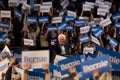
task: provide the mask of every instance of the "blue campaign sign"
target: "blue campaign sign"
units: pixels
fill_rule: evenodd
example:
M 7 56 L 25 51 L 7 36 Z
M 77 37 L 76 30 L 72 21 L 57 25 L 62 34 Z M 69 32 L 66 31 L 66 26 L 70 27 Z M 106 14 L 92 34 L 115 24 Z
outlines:
M 118 41 L 113 38 L 110 38 L 109 43 L 111 46 L 117 47 L 118 43 Z
M 43 16 L 38 18 L 39 24 L 45 23 L 49 23 L 49 21 L 48 16 Z
M 28 74 L 27 80 L 45 80 L 45 73 L 42 73 L 33 71 L 29 71 Z
M 48 32 L 57 31 L 57 27 L 55 26 L 48 26 Z
M 115 23 L 115 27 L 117 28 L 120 28 L 120 23 Z
M 116 13 L 118 14 L 114 14 L 112 17 L 113 22 L 114 21 L 118 19 L 120 19 L 120 13 Z
M 89 42 L 90 40 L 90 38 L 88 34 L 84 34 L 86 35 L 79 36 L 79 40 L 84 43 L 85 42 Z
M 60 30 L 64 30 L 67 25 L 66 21 L 64 21 L 58 25 L 58 29 Z
M 62 60 L 58 62 L 58 66 L 60 67 L 61 71 L 61 75 L 64 75 L 69 74 L 69 69 L 73 67 L 75 67 L 78 74 L 81 72 L 80 65 L 81 60 L 80 62 L 80 56 L 78 55 L 70 57 L 69 57 L 66 59 Z
M 14 16 L 20 18 L 22 16 L 22 12 L 18 10 L 17 9 L 14 13 Z
M 69 24 L 67 24 L 67 27 L 66 25 L 65 30 L 72 31 L 73 31 L 73 26 Z
M 115 52 L 111 50 L 105 49 L 107 48 L 103 48 L 99 46 L 98 46 L 96 50 L 96 53 L 94 54 L 97 54 L 97 57 L 104 55 L 109 55 L 111 57 L 109 58 L 112 66 L 112 70 L 113 69 L 117 71 L 120 70 L 120 54 L 117 52 Z
M 27 17 L 27 22 L 30 24 L 36 24 L 37 20 L 37 18 L 35 17 Z
M 16 62 L 21 62 L 22 58 L 21 56 L 22 52 L 22 50 L 14 49 L 15 50 L 11 50 L 11 52 L 16 59 Z
M 112 71 L 112 80 L 119 80 L 120 78 L 120 71 Z
M 9 28 L 10 26 L 10 22 L 0 22 L 0 27 L 5 28 Z
M 69 20 L 73 21 L 74 20 L 74 16 L 65 16 L 65 21 L 69 21 Z
M 98 31 L 93 32 L 93 35 L 97 38 L 101 37 L 102 34 L 104 34 L 104 31 L 101 29 L 96 30 Z
M 81 26 L 81 27 L 85 26 L 85 19 L 78 19 L 80 20 L 75 20 L 75 24 L 77 27 Z
M 94 58 L 94 59 L 82 62 L 81 63 L 81 69 L 83 73 L 83 75 L 82 79 L 86 80 L 84 79 L 89 78 L 91 79 L 93 76 L 94 71 L 95 72 L 99 72 L 101 74 L 105 72 L 109 72 L 110 70 L 110 63 L 109 56 L 107 55 L 103 56 L 102 56 L 98 58 Z

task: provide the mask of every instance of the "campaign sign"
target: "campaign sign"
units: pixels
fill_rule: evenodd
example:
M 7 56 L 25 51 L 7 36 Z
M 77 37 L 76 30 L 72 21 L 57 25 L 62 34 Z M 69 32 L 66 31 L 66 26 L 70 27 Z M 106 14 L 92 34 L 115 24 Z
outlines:
M 120 23 L 116 23 L 115 26 L 116 28 L 120 28 Z
M 91 37 L 91 41 L 100 46 L 100 42 L 96 37 L 92 36 Z
M 90 29 L 90 26 L 86 26 L 84 27 L 80 27 L 80 33 L 85 34 L 83 33 L 88 33 Z
M 97 11 L 97 15 L 100 15 L 105 16 L 106 14 L 106 9 L 104 9 L 98 8 Z
M 91 11 L 91 7 L 93 6 L 87 4 L 83 4 L 83 11 Z
M 104 19 L 104 20 L 100 22 L 100 26 L 101 24 L 103 28 L 104 27 L 112 23 L 110 19 L 111 18 L 106 18 L 108 19 Z
M 17 64 L 18 63 L 22 61 L 22 56 L 21 58 L 22 54 L 22 51 L 17 49 L 13 49 L 12 51 L 11 49 L 11 54 L 13 54 L 13 55 L 16 59 Z
M 2 74 L 2 73 L 6 73 L 7 70 L 9 66 L 8 67 L 9 60 L 7 58 L 3 60 L 0 62 L 0 75 L 3 75 Z M 3 77 L 1 76 L 0 76 L 0 79 L 3 80 L 1 78 Z
M 43 17 L 39 17 L 38 22 L 39 20 L 39 24 L 45 23 L 49 23 L 49 21 L 48 16 L 41 16 Z
M 72 31 L 73 31 L 73 26 L 69 24 L 67 25 L 65 30 Z
M 76 12 L 70 11 L 68 9 L 67 14 L 67 16 L 74 16 L 76 19 L 77 14 L 76 16 Z
M 91 30 L 92 32 L 96 32 L 102 28 L 99 26 L 93 25 L 92 27 L 91 25 Z
M 19 2 L 18 4 L 18 0 L 9 0 L 8 3 L 9 7 L 18 6 Z
M 86 35 L 79 36 L 79 40 L 83 42 L 84 43 L 85 42 L 89 42 L 90 40 L 90 36 L 89 38 L 88 34 L 84 34 Z
M 28 23 L 31 24 L 36 24 L 37 20 L 37 18 L 35 17 L 28 17 L 27 20 Z
M 85 54 L 91 53 L 92 55 L 94 52 L 94 47 L 84 47 L 83 52 Z
M 17 9 L 14 13 L 14 16 L 20 18 L 22 16 L 22 12 L 18 10 Z
M 0 22 L 0 27 L 9 29 L 10 25 L 10 22 Z
M 51 77 L 57 77 L 61 78 L 61 71 L 59 67 L 50 63 L 49 67 L 51 75 Z
M 2 9 L 1 13 L 1 17 L 3 17 L 10 18 L 11 16 L 11 11 L 3 11 Z
M 22 9 L 29 10 L 31 9 L 31 6 L 25 3 L 24 3 L 22 7 Z
M 119 80 L 120 78 L 120 71 L 112 71 L 112 80 Z
M 74 16 L 65 16 L 65 21 L 73 21 L 74 20 Z
M 67 58 L 67 57 L 59 55 L 56 55 L 54 61 L 54 65 L 58 65 L 58 62 Z
M 116 71 L 120 70 L 120 54 L 117 52 L 115 52 L 111 50 L 105 49 L 107 48 L 103 48 L 99 46 L 98 46 L 96 50 L 96 53 L 94 54 L 97 54 L 97 57 L 104 55 L 109 55 L 111 57 L 109 58 L 112 66 L 112 69 Z
M 61 23 L 62 21 L 62 17 L 53 17 L 52 19 L 52 23 Z
M 119 13 L 112 15 L 112 20 L 114 21 L 120 18 L 120 13 Z
M 109 56 L 107 55 L 103 56 L 102 56 L 98 58 L 94 58 L 94 59 L 82 62 L 81 63 L 81 69 L 83 72 L 83 78 L 91 78 L 93 77 L 93 73 L 97 71 L 100 73 L 102 73 L 110 71 L 110 63 Z M 84 80 L 85 80 L 86 79 L 84 79 Z
M 57 27 L 55 26 L 48 26 L 48 32 L 57 31 Z
M 80 64 L 81 60 L 80 62 L 80 56 L 78 55 L 70 57 L 69 57 L 66 59 L 62 60 L 58 62 L 58 66 L 60 67 L 61 71 L 61 73 L 62 75 L 69 74 L 69 69 L 73 67 L 75 67 L 77 72 L 81 72 L 80 68 Z
M 62 1 L 61 5 L 63 8 L 63 9 L 67 7 L 69 5 L 69 1 L 67 0 L 63 0 L 65 1 Z
M 50 11 L 50 7 L 49 6 L 45 6 L 41 5 L 40 7 L 40 11 L 43 13 L 48 13 Z
M 94 32 L 93 31 L 93 35 L 97 38 L 102 37 L 100 36 L 104 34 L 104 31 L 101 29 L 98 30 Z
M 58 29 L 61 30 L 63 30 L 67 25 L 66 21 L 63 22 L 58 25 Z
M 116 47 L 117 47 L 118 43 L 118 41 L 113 38 L 110 38 L 109 43 L 111 46 Z
M 34 10 L 36 11 L 40 10 L 40 8 L 41 4 L 34 4 Z
M 75 24 L 77 27 L 80 26 L 85 26 L 85 19 L 78 19 L 80 20 L 75 20 Z
M 31 39 L 24 39 L 24 45 L 34 46 L 34 41 Z
M 52 2 L 42 2 L 42 5 L 48 7 L 50 7 L 51 9 L 52 5 Z
M 22 66 L 24 66 L 24 64 L 28 63 L 32 64 L 31 65 L 32 70 L 34 68 L 42 68 L 42 65 L 46 63 L 49 64 L 49 52 L 47 51 L 23 51 L 22 54 Z
M 42 73 L 33 71 L 29 71 L 28 73 L 27 80 L 45 80 L 45 73 Z

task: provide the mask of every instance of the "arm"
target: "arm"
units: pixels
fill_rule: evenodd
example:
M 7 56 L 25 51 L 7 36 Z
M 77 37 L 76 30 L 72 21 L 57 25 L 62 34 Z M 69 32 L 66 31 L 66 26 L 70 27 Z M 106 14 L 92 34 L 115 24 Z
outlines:
M 50 80 L 50 73 L 49 69 L 48 64 L 43 64 L 43 66 L 42 66 L 45 72 L 45 80 Z

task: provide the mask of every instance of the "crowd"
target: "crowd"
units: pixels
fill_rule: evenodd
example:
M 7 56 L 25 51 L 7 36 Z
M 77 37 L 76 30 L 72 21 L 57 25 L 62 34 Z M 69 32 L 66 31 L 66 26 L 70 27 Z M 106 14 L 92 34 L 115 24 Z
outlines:
M 6 10 L 7 11 L 11 11 L 11 16 L 9 17 L 4 17 L 0 16 L 0 47 L 2 50 L 6 44 L 11 50 L 14 49 L 18 49 L 24 51 L 30 50 L 34 50 L 49 49 L 50 59 L 50 63 L 54 63 L 54 60 L 57 54 L 58 55 L 65 56 L 65 57 L 73 55 L 78 55 L 89 54 L 83 50 L 87 47 L 88 48 L 93 48 L 93 54 L 95 51 L 97 46 L 100 46 L 113 51 L 116 52 L 120 53 L 120 1 L 118 0 L 29 0 L 25 3 L 26 0 L 22 0 L 25 2 L 23 3 L 18 0 L 18 2 L 15 2 L 11 0 L 0 0 L 0 11 Z M 52 2 L 52 6 L 48 6 L 50 7 L 48 12 L 42 12 L 41 8 L 39 8 L 43 6 L 37 5 L 39 6 L 35 6 L 35 4 L 41 4 L 41 5 L 45 2 Z M 64 80 L 68 80 L 67 79 L 71 80 L 71 75 L 73 75 L 74 80 L 78 80 L 77 75 L 74 68 L 70 68 L 70 77 L 64 78 L 62 79 Z M 5 80 L 10 80 L 9 76 L 6 74 L 11 74 L 12 70 L 11 65 L 12 67 L 14 62 L 15 63 L 14 59 L 11 60 L 13 60 L 12 65 L 10 62 L 10 66 L 7 71 L 5 76 L 3 73 L 2 76 Z M 111 76 L 109 72 L 102 74 L 103 78 L 101 77 L 99 73 L 95 72 L 97 75 L 96 79 L 94 75 L 94 80 L 103 80 L 105 79 L 103 79 L 106 75 Z M 87 4 L 86 1 L 91 3 L 88 3 L 88 4 L 93 3 L 98 3 L 93 5 L 93 8 L 90 8 L 90 10 L 86 10 L 83 8 L 83 4 Z M 48 67 L 48 65 L 44 65 L 43 69 L 45 70 L 46 76 L 46 80 L 50 80 L 50 75 Z M 105 15 L 101 14 L 102 13 L 98 14 L 98 8 L 102 6 L 101 5 L 109 7 L 105 10 Z M 24 71 L 24 76 L 23 80 L 27 80 L 27 72 L 30 67 L 30 65 L 26 65 Z M 28 39 L 33 40 L 33 45 L 31 46 L 30 44 L 26 45 L 25 46 L 24 39 Z M 111 23 L 108 24 L 104 26 L 105 25 L 100 22 L 106 19 L 109 19 Z M 55 17 L 61 17 L 61 21 L 59 22 L 54 22 L 58 20 L 56 19 L 54 20 Z M 15 80 L 22 80 L 20 79 L 12 79 Z M 104 80 L 106 80 L 110 79 L 110 77 Z M 8 24 L 8 27 L 4 26 Z

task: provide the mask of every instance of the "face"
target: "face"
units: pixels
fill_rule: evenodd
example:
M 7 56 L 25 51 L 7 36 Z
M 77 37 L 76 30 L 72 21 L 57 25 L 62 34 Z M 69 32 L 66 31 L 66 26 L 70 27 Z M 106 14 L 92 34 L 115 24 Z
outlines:
M 65 38 L 62 36 L 58 39 L 59 43 L 59 44 L 63 44 L 64 46 L 65 42 Z

